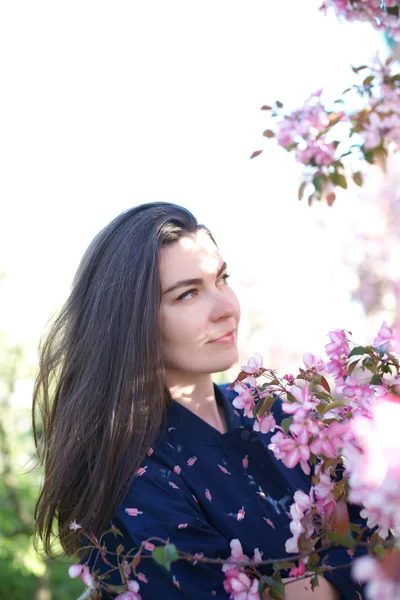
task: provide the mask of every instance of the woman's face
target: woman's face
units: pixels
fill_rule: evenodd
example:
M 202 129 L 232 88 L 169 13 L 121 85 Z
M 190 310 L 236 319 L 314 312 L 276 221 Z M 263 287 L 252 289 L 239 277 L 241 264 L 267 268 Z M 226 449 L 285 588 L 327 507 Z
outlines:
M 162 351 L 166 370 L 179 373 L 202 374 L 219 372 L 228 369 L 238 361 L 237 332 L 240 316 L 240 307 L 237 297 L 230 287 L 226 277 L 228 272 L 217 248 L 205 231 L 201 230 L 194 234 L 189 234 L 170 245 L 160 250 L 160 272 L 162 295 L 160 311 L 160 322 L 162 337 Z M 233 330 L 233 340 L 226 342 L 212 342 Z M 195 282 L 183 282 L 192 279 L 202 280 Z

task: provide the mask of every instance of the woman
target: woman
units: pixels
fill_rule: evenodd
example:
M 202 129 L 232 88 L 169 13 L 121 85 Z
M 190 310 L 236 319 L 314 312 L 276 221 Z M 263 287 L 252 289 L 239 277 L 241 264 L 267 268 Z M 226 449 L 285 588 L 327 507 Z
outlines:
M 42 420 L 36 440 L 45 471 L 43 486 L 36 507 L 36 533 L 49 557 L 53 555 L 52 541 L 58 536 L 66 555 L 79 550 L 80 536 L 68 526 L 74 521 L 98 536 L 113 524 L 124 536 L 107 535 L 105 543 L 110 552 L 122 543 L 126 551 L 155 536 L 176 544 L 177 548 L 199 556 L 229 558 L 231 539 L 240 539 L 244 553 L 251 556 L 257 546 L 265 559 L 285 556 L 285 541 L 290 535 L 287 513 L 294 491 L 300 487 L 308 491 L 309 483 L 298 469 L 287 470 L 268 451 L 269 436 L 252 432 L 252 424 L 232 407 L 233 392 L 212 383 L 212 374 L 226 370 L 238 362 L 237 335 L 240 318 L 240 303 L 228 283 L 227 267 L 209 230 L 182 207 L 167 202 L 139 205 L 117 217 L 95 237 L 85 254 L 75 277 L 71 293 L 41 348 L 40 367 L 34 390 L 34 409 L 40 406 Z M 228 598 L 221 565 L 176 561 L 169 571 L 151 559 L 142 559 L 139 565 L 141 598 Z M 303 580 L 287 585 L 286 598 L 356 598 L 356 590 L 347 573 L 337 571 L 322 578 L 314 593 L 305 589 Z M 90 566 L 102 572 L 109 568 L 100 556 L 95 563 L 92 555 Z M 114 572 L 108 583 L 119 583 L 119 572 Z M 271 573 L 265 566 L 260 572 Z

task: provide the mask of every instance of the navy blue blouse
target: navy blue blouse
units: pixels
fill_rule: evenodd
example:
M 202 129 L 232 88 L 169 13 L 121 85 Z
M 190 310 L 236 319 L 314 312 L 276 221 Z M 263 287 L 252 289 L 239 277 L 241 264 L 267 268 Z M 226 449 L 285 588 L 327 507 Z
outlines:
M 165 428 L 143 462 L 127 495 L 111 521 L 123 534 L 123 538 L 110 536 L 106 540 L 107 548 L 113 552 L 118 544 L 122 544 L 126 551 L 139 546 L 146 539 L 155 536 L 174 543 L 179 550 L 212 558 L 228 558 L 231 554 L 229 542 L 234 538 L 239 538 L 245 554 L 253 558 L 254 549 L 258 548 L 264 559 L 290 557 L 285 551 L 285 541 L 291 536 L 288 513 L 295 490 L 302 489 L 308 494 L 311 483 L 300 468 L 288 469 L 267 449 L 272 433 L 264 434 L 252 431 L 254 422 L 233 407 L 232 401 L 237 394 L 234 390 L 228 391 L 229 384 L 219 386 L 214 384 L 216 402 L 224 408 L 228 431 L 223 434 L 175 400 L 169 409 Z M 163 598 L 170 600 L 217 598 L 226 600 L 229 596 L 223 588 L 224 575 L 220 564 L 191 563 L 181 560 L 173 562 L 169 571 L 151 558 L 140 560 L 137 570 L 140 574 L 140 590 L 143 600 Z M 344 568 L 324 575 L 341 592 L 341 600 L 359 600 L 362 588 L 353 583 L 349 568 Z M 351 562 L 349 554 L 343 547 L 329 550 L 329 565 L 340 565 Z M 280 405 L 278 400 L 273 407 L 274 416 L 280 421 Z M 272 574 L 271 566 L 257 567 L 263 574 Z M 95 566 L 101 570 L 109 568 L 98 559 Z M 108 583 L 120 583 L 119 574 L 115 574 Z M 145 550 L 144 555 L 152 554 Z

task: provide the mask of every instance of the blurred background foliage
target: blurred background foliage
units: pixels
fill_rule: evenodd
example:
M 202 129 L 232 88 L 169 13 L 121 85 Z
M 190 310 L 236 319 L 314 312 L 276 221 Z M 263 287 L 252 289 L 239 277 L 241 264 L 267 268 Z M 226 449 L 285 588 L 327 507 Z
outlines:
M 32 542 L 32 532 L 34 503 L 40 483 L 41 471 L 35 467 L 37 463 L 32 433 L 30 400 L 32 381 L 36 366 L 30 363 L 23 346 L 17 344 L 9 345 L 4 331 L 0 331 L 0 469 L 2 475 L 0 481 L 0 600 L 70 600 L 79 596 L 83 588 L 81 581 L 71 580 L 67 573 L 69 560 L 51 561 L 45 560 L 36 554 Z M 4 276 L 0 288 L 7 284 Z

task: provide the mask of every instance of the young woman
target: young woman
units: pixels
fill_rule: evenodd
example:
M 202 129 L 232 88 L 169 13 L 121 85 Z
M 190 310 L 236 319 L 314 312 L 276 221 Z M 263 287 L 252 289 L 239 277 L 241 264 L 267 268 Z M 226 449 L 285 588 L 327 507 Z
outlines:
M 287 514 L 295 489 L 309 490 L 310 483 L 300 469 L 287 469 L 268 451 L 269 435 L 253 432 L 252 423 L 231 406 L 236 393 L 213 383 L 212 374 L 226 370 L 238 362 L 237 334 L 240 318 L 239 301 L 229 284 L 227 266 L 210 231 L 198 222 L 188 210 L 170 203 L 153 203 L 136 206 L 117 217 L 96 236 L 86 252 L 77 271 L 70 296 L 41 347 L 40 366 L 34 392 L 34 422 L 38 450 L 45 468 L 43 486 L 36 505 L 36 534 L 49 556 L 54 556 L 53 541 L 58 538 L 66 555 L 76 552 L 82 543 L 78 533 L 69 528 L 72 521 L 98 536 L 113 524 L 124 536 L 107 535 L 105 543 L 110 552 L 122 543 L 126 551 L 155 536 L 175 544 L 177 548 L 193 555 L 227 559 L 231 555 L 230 540 L 239 538 L 245 555 L 252 556 L 257 547 L 265 559 L 286 557 L 285 540 L 291 536 Z M 151 559 L 142 559 L 138 567 L 142 599 L 228 598 L 221 565 L 179 560 L 168 570 Z M 286 599 L 357 599 L 357 590 L 347 569 L 328 573 L 313 593 L 303 580 L 286 585 Z M 337 549 L 329 554 L 329 564 L 341 564 L 350 560 L 345 550 Z M 111 568 L 99 556 L 95 562 L 92 554 L 90 566 L 103 572 Z M 108 583 L 120 584 L 119 571 L 114 572 Z M 36 407 L 41 408 L 41 422 L 35 419 Z M 272 573 L 268 567 L 259 568 L 262 573 Z

